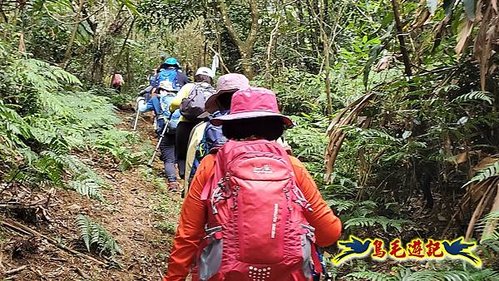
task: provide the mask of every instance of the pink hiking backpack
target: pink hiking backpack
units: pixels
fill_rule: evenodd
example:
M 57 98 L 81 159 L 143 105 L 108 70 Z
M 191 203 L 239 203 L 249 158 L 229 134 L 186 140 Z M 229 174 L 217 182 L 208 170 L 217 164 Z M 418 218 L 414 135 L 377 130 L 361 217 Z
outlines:
M 203 189 L 202 196 L 208 207 L 208 222 L 206 226 L 206 235 L 201 245 L 195 270 L 197 274 L 193 280 L 220 280 L 255 281 L 310 280 L 314 269 L 314 229 L 305 219 L 303 212 L 312 210 L 297 185 L 293 169 L 289 157 L 283 148 L 275 142 L 263 140 L 245 141 L 234 141 L 230 140 L 217 152 L 215 174 Z M 320 271 L 320 264 L 316 266 Z

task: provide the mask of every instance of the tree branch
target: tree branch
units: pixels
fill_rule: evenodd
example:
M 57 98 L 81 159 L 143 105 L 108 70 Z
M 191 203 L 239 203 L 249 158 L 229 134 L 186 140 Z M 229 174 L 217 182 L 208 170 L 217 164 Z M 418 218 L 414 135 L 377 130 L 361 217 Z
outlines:
M 68 63 L 71 57 L 72 47 L 74 43 L 79 25 L 81 21 L 81 13 L 83 8 L 84 2 L 84 0 L 80 0 L 79 3 L 78 9 L 76 13 L 76 19 L 75 24 L 72 31 L 71 36 L 66 49 L 63 60 L 61 65 L 62 65 L 64 69 L 68 66 Z
M 404 34 L 402 24 L 400 19 L 400 15 L 398 1 L 396 0 L 391 0 L 397 31 L 397 35 L 399 42 L 400 46 L 400 50 L 405 68 L 405 73 L 408 78 L 412 77 L 412 71 L 409 56 L 405 42 Z
M 217 0 L 217 6 L 222 16 L 222 19 L 226 27 L 228 32 L 231 37 L 235 42 L 237 46 L 240 46 L 244 44 L 244 43 L 238 36 L 231 20 L 228 13 L 228 9 L 224 1 L 222 0 Z
M 257 1 L 255 0 L 249 0 L 250 9 L 251 17 L 252 21 L 251 22 L 250 31 L 247 38 L 245 42 L 247 48 L 251 48 L 254 44 L 256 42 L 259 25 L 258 21 L 259 19 L 258 8 Z

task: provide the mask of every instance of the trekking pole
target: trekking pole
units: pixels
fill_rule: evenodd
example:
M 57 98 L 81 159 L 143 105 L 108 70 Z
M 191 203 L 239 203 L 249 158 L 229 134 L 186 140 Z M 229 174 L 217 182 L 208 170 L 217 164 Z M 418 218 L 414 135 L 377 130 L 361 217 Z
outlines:
M 140 113 L 138 109 L 138 105 L 137 108 L 137 110 L 135 111 L 137 111 L 134 124 L 133 129 L 133 131 L 136 131 L 138 122 L 139 115 Z
M 147 165 L 147 166 L 151 167 L 154 160 L 157 152 L 163 139 L 167 129 L 168 125 L 170 121 L 170 119 L 167 119 L 165 122 L 165 124 L 159 139 L 152 156 Z
M 133 131 L 136 131 L 138 122 L 139 114 L 140 116 L 139 106 L 140 102 L 139 101 L 140 99 L 138 98 L 137 100 L 136 111 L 135 121 L 133 127 Z M 147 89 L 148 88 L 146 88 L 139 93 L 139 97 L 142 96 L 143 99 L 143 95 L 146 93 Z M 145 103 L 145 98 L 144 101 Z

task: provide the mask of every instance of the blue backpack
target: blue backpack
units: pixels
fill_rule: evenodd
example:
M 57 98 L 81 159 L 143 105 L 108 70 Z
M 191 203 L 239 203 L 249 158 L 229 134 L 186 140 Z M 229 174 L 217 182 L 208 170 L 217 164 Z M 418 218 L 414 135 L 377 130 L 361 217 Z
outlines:
M 169 120 L 168 127 L 166 132 L 169 134 L 175 134 L 177 126 L 179 122 L 181 116 L 179 108 L 172 113 L 170 113 L 169 108 L 172 102 L 176 95 L 169 92 L 166 92 L 166 94 L 161 93 L 159 96 L 160 100 L 160 104 L 161 110 L 158 115 L 165 119 L 165 120 Z
M 202 139 L 197 147 L 195 156 L 190 175 L 189 176 L 189 181 L 192 179 L 202 159 L 207 155 L 211 153 L 215 153 L 227 140 L 223 135 L 221 126 L 215 126 L 208 122 L 203 135 Z
M 160 83 L 161 82 L 166 80 L 170 82 L 176 91 L 180 90 L 180 86 L 177 79 L 178 73 L 177 69 L 171 68 L 169 69 L 161 69 L 159 73 L 157 74 L 155 79 L 154 84 L 155 87 L 159 87 Z

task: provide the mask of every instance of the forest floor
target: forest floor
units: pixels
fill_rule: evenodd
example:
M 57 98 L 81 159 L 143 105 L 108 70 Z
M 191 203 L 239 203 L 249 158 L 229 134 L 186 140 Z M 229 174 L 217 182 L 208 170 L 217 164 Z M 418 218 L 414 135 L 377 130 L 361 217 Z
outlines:
M 97 172 L 106 182 L 109 188 L 101 190 L 104 200 L 100 201 L 84 197 L 72 190 L 41 188 L 35 192 L 18 186 L 11 195 L 0 188 L 3 197 L 12 196 L 10 211 L 0 214 L 0 274 L 0 280 L 160 280 L 165 269 L 172 238 L 175 231 L 181 202 L 180 193 L 167 192 L 161 173 L 162 165 L 157 161 L 152 169 L 144 165 L 135 166 L 126 171 L 120 171 L 112 160 L 97 154 L 78 155 Z M 109 231 L 124 251 L 112 259 L 102 257 L 97 253 L 89 253 L 81 241 L 76 219 L 79 214 L 83 214 Z M 156 143 L 150 120 L 141 119 L 142 125 L 138 132 L 142 141 Z M 133 118 L 133 112 L 119 112 L 123 122 L 117 127 L 129 130 Z

